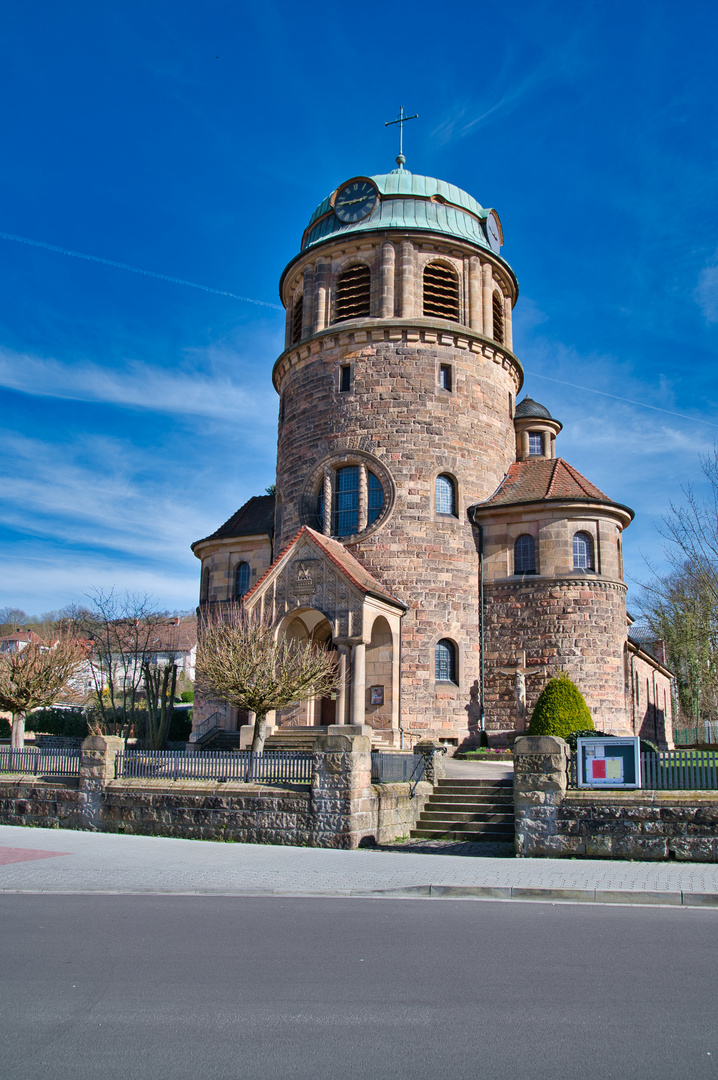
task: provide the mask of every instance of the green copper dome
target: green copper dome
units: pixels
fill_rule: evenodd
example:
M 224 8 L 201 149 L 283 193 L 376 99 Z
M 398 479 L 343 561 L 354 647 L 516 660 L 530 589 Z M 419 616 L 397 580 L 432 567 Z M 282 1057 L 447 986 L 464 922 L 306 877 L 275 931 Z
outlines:
M 486 220 L 492 212 L 490 208 L 484 208 L 470 195 L 456 186 L 435 178 L 416 175 L 401 167 L 387 174 L 370 177 L 380 193 L 373 211 L 359 222 L 344 223 L 334 214 L 333 206 L 334 192 L 325 198 L 314 211 L 304 235 L 302 246 L 303 252 L 331 238 L 386 229 L 430 231 L 473 243 L 487 250 L 491 250 L 485 229 Z

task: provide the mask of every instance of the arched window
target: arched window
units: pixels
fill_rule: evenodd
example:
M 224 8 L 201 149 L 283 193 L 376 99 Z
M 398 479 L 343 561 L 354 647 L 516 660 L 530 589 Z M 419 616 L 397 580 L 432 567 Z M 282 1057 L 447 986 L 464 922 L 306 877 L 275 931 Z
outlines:
M 496 342 L 504 344 L 504 309 L 503 296 L 498 292 L 494 291 L 492 299 L 493 317 L 493 337 Z
M 243 561 L 237 564 L 235 574 L 235 599 L 239 600 L 249 591 L 250 579 L 250 568 L 248 563 Z
M 367 522 L 368 525 L 372 524 L 378 517 L 384 505 L 384 492 L 380 480 L 370 471 L 368 471 L 368 499 Z
M 435 681 L 456 683 L 456 647 L 453 642 L 448 639 L 442 639 L 435 645 Z
M 423 316 L 428 317 L 433 317 L 455 321 L 459 321 L 459 284 L 457 274 L 449 267 L 442 263 L 429 263 L 425 268 L 423 278 Z
M 291 344 L 295 344 L 299 342 L 302 336 L 303 316 L 303 296 L 301 293 L 295 301 L 292 313 L 292 321 Z
M 456 499 L 455 486 L 453 480 L 448 475 L 441 475 L 436 478 L 435 493 L 435 505 L 436 513 L 456 516 Z
M 535 547 L 535 540 L 533 536 L 529 534 L 522 534 L 517 539 L 514 546 L 514 574 L 520 574 L 525 573 L 534 574 L 536 570 Z
M 574 569 L 585 569 L 592 570 L 594 566 L 592 537 L 587 533 L 582 531 L 576 533 L 573 538 L 573 565 Z
M 335 321 L 370 316 L 371 275 L 369 267 L 363 264 L 355 264 L 342 271 L 337 278 L 336 295 Z
M 329 474 L 331 494 L 331 519 L 329 527 L 331 535 L 344 537 L 356 534 L 374 523 L 380 516 L 385 504 L 385 489 L 380 479 L 370 470 L 366 469 L 366 483 L 362 482 L 361 474 L 365 466 L 353 465 L 331 470 Z M 315 527 L 320 531 L 324 531 L 325 493 L 325 482 L 323 481 L 317 493 Z

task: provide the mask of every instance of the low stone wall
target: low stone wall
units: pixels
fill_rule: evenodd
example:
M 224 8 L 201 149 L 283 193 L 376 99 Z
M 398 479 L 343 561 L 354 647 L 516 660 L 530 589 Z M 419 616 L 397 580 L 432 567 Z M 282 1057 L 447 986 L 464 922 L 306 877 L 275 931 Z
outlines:
M 571 790 L 567 787 L 568 746 L 563 739 L 522 737 L 514 743 L 514 790 L 517 855 L 655 860 L 718 861 L 718 792 L 630 790 L 619 791 Z
M 114 758 L 120 740 L 93 737 L 84 741 L 79 782 L 38 781 L 36 777 L 9 777 L 0 780 L 0 820 L 3 824 L 214 840 L 354 849 L 363 844 L 390 842 L 409 833 L 433 788 L 430 783 L 420 782 L 412 799 L 409 783 L 371 785 L 370 741 L 364 737 L 339 736 L 318 740 L 314 755 L 314 775 L 311 787 L 274 787 L 236 782 L 144 780 L 114 780 Z

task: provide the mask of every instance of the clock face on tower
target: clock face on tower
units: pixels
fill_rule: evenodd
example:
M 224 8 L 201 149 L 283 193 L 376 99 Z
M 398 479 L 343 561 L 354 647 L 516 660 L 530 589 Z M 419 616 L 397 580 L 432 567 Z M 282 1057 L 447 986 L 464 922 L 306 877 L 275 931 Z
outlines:
M 353 223 L 363 219 L 371 213 L 376 204 L 378 196 L 377 189 L 371 181 L 364 179 L 351 180 L 339 189 L 336 195 L 334 203 L 334 211 L 339 220 L 345 223 Z
M 501 244 L 501 238 L 498 223 L 493 213 L 490 213 L 486 220 L 486 229 L 487 235 L 491 249 L 497 254 L 500 252 Z

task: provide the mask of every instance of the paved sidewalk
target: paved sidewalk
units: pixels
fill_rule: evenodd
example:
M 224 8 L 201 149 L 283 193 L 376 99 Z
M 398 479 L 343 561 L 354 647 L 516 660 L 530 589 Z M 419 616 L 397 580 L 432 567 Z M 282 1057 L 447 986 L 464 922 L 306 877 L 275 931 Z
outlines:
M 718 864 L 662 863 L 552 859 L 483 858 L 381 851 L 341 851 L 307 848 L 213 843 L 189 840 L 0 826 L 0 892 L 97 893 L 173 893 L 178 894 L 406 897 L 438 897 L 484 899 L 557 900 L 610 903 L 718 906 Z

